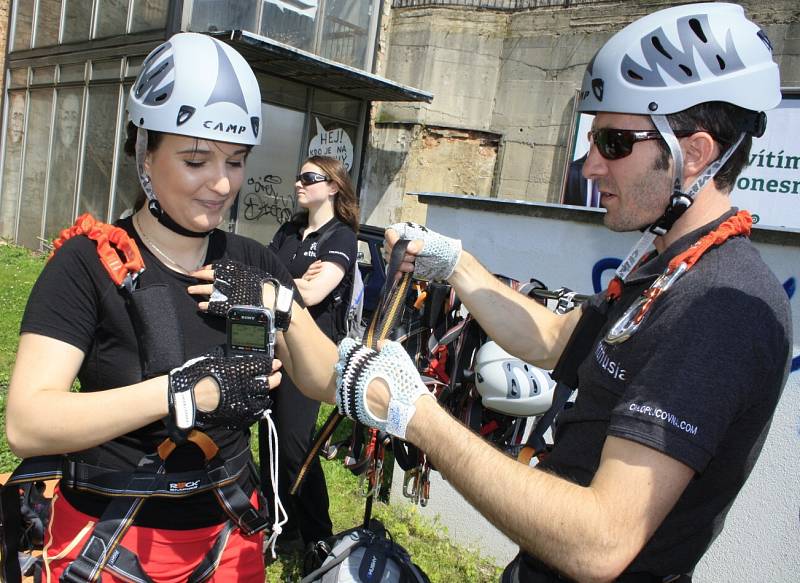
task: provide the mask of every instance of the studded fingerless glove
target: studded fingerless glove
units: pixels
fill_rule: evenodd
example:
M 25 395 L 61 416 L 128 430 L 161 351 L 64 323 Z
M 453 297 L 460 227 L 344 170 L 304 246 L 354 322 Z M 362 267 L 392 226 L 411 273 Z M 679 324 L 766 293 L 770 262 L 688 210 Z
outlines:
M 213 264 L 214 275 L 213 290 L 209 300 L 208 314 L 225 317 L 231 306 L 238 305 L 262 306 L 262 284 L 271 276 L 257 268 L 227 259 Z
M 240 429 L 248 427 L 260 418 L 271 405 L 267 376 L 271 375 L 272 360 L 261 356 L 247 355 L 230 357 L 204 356 L 192 359 L 169 373 L 169 401 L 170 413 L 167 420 L 169 434 L 176 443 L 180 443 L 194 426 L 223 425 L 231 429 Z M 205 377 L 213 377 L 218 384 L 220 393 L 219 403 L 215 410 L 209 412 L 197 411 L 193 390 L 197 383 Z

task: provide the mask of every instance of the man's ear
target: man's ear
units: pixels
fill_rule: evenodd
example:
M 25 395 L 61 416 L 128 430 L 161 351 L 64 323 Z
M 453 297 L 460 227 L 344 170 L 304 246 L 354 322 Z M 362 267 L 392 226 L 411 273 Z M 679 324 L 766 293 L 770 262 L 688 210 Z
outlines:
M 683 148 L 684 164 L 684 173 L 686 177 L 697 175 L 719 157 L 720 153 L 720 147 L 709 133 L 701 130 L 681 139 L 681 143 Z

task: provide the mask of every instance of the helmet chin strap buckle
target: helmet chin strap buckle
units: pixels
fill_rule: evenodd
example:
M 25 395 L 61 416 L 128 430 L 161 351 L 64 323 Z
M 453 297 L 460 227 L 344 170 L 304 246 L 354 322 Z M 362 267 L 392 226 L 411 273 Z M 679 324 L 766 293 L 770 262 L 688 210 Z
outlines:
M 661 237 L 668 232 L 677 221 L 692 204 L 693 200 L 686 194 L 676 189 L 671 197 L 669 205 L 662 216 L 654 223 L 650 226 L 649 231 Z

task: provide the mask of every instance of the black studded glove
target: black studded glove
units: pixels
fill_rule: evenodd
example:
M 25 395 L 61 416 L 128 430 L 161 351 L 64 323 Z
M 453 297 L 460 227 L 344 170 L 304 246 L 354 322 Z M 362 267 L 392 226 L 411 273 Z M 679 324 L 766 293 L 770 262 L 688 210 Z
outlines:
M 262 283 L 270 278 L 269 274 L 249 265 L 227 259 L 213 264 L 214 275 L 213 290 L 209 300 L 208 314 L 225 317 L 231 306 L 238 305 L 262 306 Z
M 208 425 L 222 425 L 232 429 L 243 429 L 255 423 L 271 405 L 268 381 L 272 368 L 272 359 L 254 355 L 224 357 L 207 355 L 190 360 L 169 373 L 169 415 L 167 419 L 167 427 L 171 438 L 177 443 L 182 443 L 189 432 L 196 424 L 201 427 Z M 219 386 L 220 400 L 215 410 L 209 412 L 197 411 L 193 390 L 196 384 L 205 377 L 213 377 Z

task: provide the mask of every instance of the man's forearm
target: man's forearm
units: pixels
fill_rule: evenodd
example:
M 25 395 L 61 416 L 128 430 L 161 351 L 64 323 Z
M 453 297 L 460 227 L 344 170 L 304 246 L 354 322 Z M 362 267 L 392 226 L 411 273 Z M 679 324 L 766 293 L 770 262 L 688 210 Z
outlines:
M 510 353 L 528 362 L 547 369 L 552 368 L 560 355 L 579 317 L 578 309 L 566 315 L 557 315 L 502 283 L 490 273 L 471 255 L 464 250 L 453 274 L 448 280 L 459 297 L 489 336 Z
M 559 571 L 578 580 L 591 580 L 608 568 L 608 558 L 616 541 L 606 531 L 603 511 L 591 490 L 512 460 L 466 429 L 430 399 L 422 398 L 417 403 L 417 412 L 410 425 L 407 437 L 427 453 L 438 470 L 480 513 L 524 549 Z
M 337 347 L 319 328 L 311 317 L 308 311 L 295 304 L 293 310 L 294 314 L 288 330 L 283 335 L 285 344 L 289 357 L 285 359 L 285 365 L 288 373 L 301 391 L 310 398 L 331 403 L 335 403 L 335 365 L 338 359 Z

